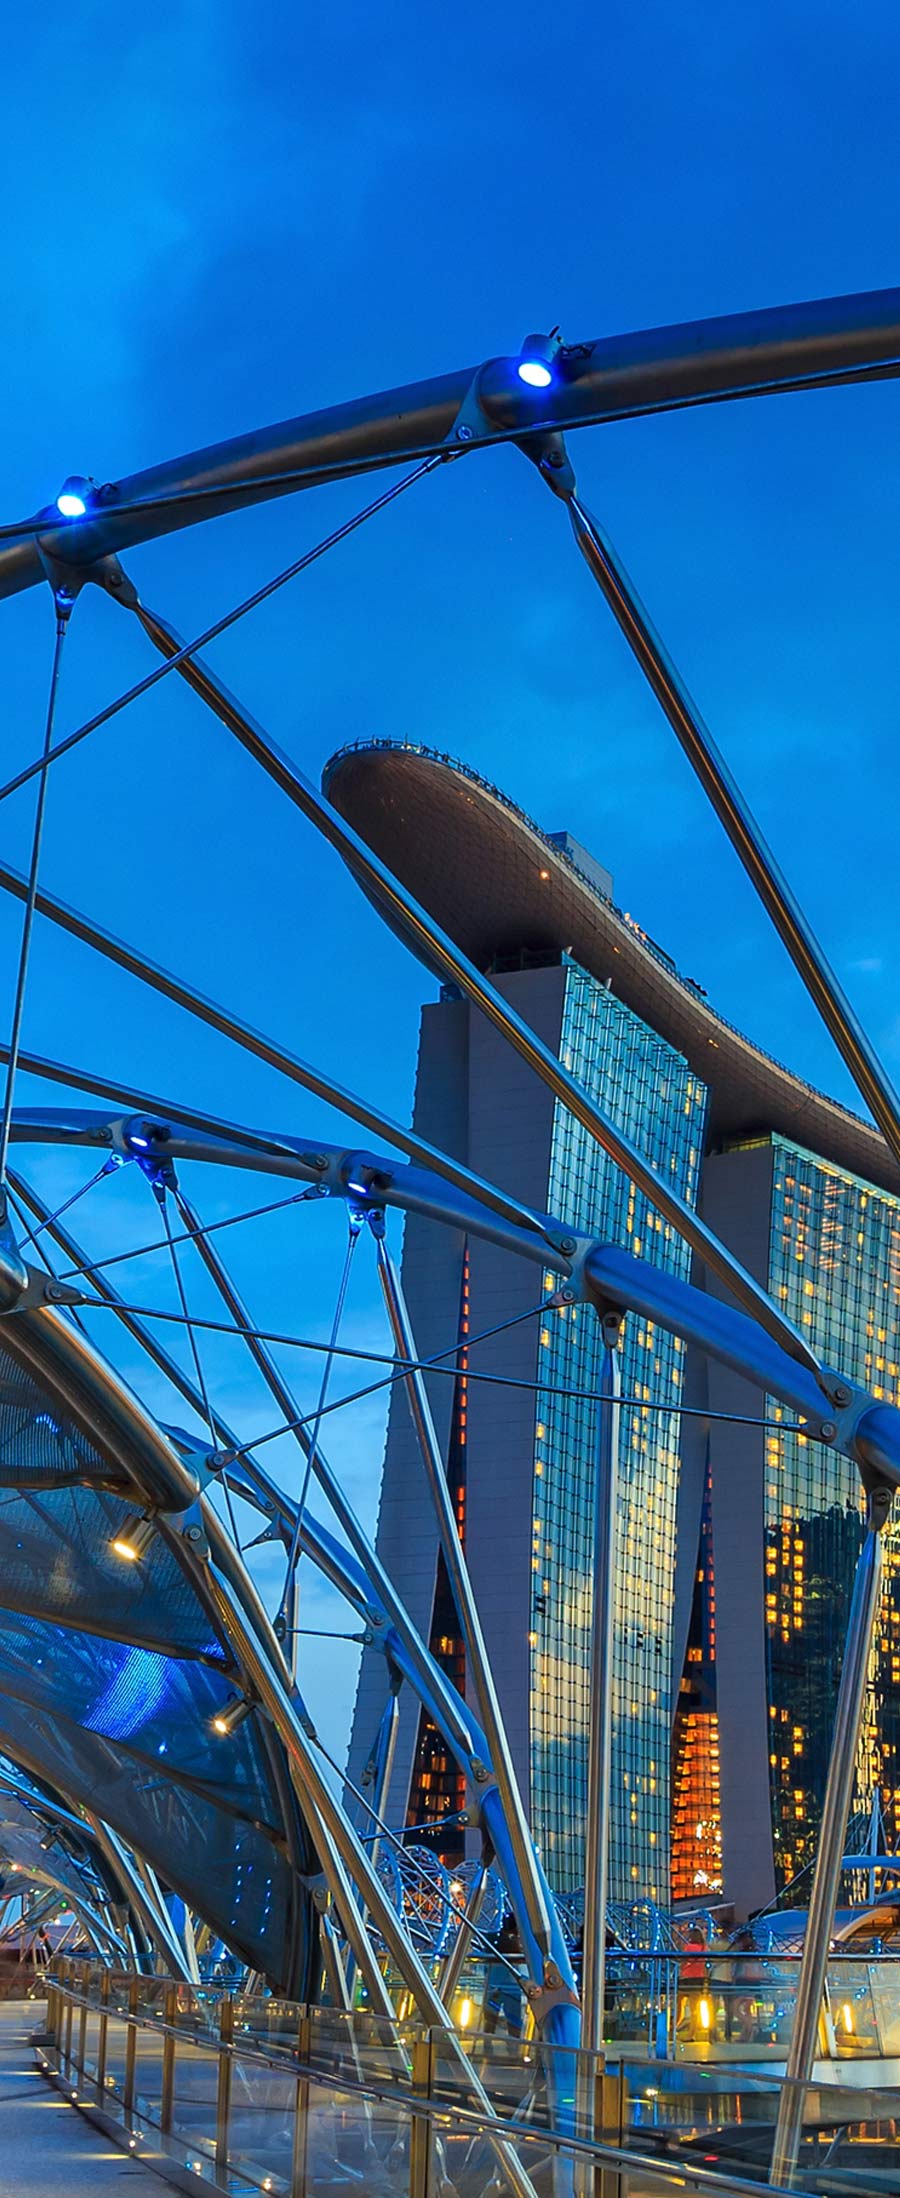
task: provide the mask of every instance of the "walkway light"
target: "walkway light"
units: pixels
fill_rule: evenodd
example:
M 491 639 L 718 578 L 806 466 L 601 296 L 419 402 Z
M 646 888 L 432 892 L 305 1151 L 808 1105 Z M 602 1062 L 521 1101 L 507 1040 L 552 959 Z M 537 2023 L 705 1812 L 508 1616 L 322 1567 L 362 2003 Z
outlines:
M 90 481 L 84 477 L 72 475 L 68 477 L 56 498 L 56 507 L 61 516 L 67 519 L 76 519 L 86 516 L 92 485 Z
M 223 1709 L 215 1714 L 212 1719 L 212 1730 L 220 1737 L 227 1737 L 234 1733 L 251 1714 L 252 1704 L 242 1696 L 235 1696 Z
M 154 1535 L 155 1527 L 153 1518 L 145 1515 L 131 1520 L 113 1537 L 110 1545 L 113 1551 L 122 1561 L 133 1564 L 138 1563 L 146 1554 Z
M 548 334 L 536 333 L 528 336 L 523 343 L 517 367 L 518 378 L 530 388 L 541 389 L 549 387 L 554 379 L 553 365 L 560 347 L 558 328 Z

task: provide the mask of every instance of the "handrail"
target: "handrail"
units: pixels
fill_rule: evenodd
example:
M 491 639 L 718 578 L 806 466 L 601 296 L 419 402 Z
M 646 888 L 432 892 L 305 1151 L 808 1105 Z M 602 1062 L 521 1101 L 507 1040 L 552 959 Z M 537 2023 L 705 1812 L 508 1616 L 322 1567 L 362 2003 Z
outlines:
M 339 2070 L 324 2068 L 298 2048 L 291 2055 L 291 2070 L 305 2086 L 316 2085 L 366 2103 L 409 2108 L 410 2125 L 423 2121 L 446 2137 L 450 2125 L 469 2138 L 480 2136 L 509 2145 L 511 2138 L 546 2147 L 567 2160 L 592 2163 L 623 2176 L 651 2177 L 658 2183 L 698 2193 L 698 2198 L 788 2198 L 782 2187 L 712 2171 L 685 2159 L 646 2154 L 601 2140 L 570 2135 L 537 2122 L 522 2122 L 517 2111 L 507 2120 L 449 2098 L 442 2087 L 437 2094 L 395 2081 L 383 2087 L 342 2064 Z M 164 2040 L 163 2069 L 168 2065 L 169 2110 L 172 2105 L 172 2060 L 179 2042 L 216 2055 L 220 2065 L 241 2062 L 283 2072 L 288 2056 L 233 2036 L 235 1997 L 224 1993 L 219 1997 L 220 2025 L 203 2037 L 178 2022 L 136 2007 L 135 1985 L 144 1982 L 170 1997 L 179 1987 L 174 1980 L 128 1978 L 129 2006 L 115 2006 L 111 1995 L 112 1973 L 107 1970 L 100 1981 L 103 1988 L 91 1993 L 89 1978 L 81 1987 L 58 1974 L 48 1974 L 48 2034 L 35 2041 L 39 2065 L 71 2090 L 71 2076 L 93 2080 L 83 2061 L 87 2012 L 95 2011 L 134 2030 L 153 2031 Z M 418 2039 L 433 2046 L 446 2033 L 402 2025 L 406 2046 Z M 342 2015 L 340 2010 L 307 2010 L 296 2007 L 298 2042 L 311 2013 Z M 134 2099 L 134 2049 L 125 2052 L 132 2071 L 128 2121 L 139 2121 Z M 102 2087 L 104 2122 L 109 2123 L 109 2102 L 116 2089 L 104 2073 Z M 80 2064 L 72 2053 L 75 2010 L 80 2013 L 79 2034 Z M 216 2165 L 228 2173 L 219 2131 L 208 2132 L 217 2139 Z M 596 2060 L 600 2074 L 607 2065 L 602 2055 L 578 2055 L 578 2060 Z M 73 2101 L 90 2114 L 91 2102 L 75 2090 Z M 47 2060 L 50 2049 L 57 2050 L 59 2066 L 54 2070 Z M 203 2143 L 193 2126 L 190 2140 L 199 2151 Z M 260 2190 L 274 2189 L 273 2177 L 263 2177 Z M 365 2041 L 391 2050 L 390 2039 Z M 353 2058 L 353 2035 L 346 2017 L 349 2044 Z M 230 2098 L 230 2077 L 223 2084 L 219 2084 Z M 64 2007 L 72 2013 L 61 2022 Z M 133 2129 L 128 2142 L 135 2150 Z

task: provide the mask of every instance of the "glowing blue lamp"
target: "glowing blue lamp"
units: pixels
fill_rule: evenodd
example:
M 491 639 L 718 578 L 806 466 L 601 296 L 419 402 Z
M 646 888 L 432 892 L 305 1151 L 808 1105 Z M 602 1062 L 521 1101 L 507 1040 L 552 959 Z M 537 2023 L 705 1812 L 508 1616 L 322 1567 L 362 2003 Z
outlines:
M 554 329 L 548 334 L 535 333 L 528 336 L 522 346 L 517 366 L 518 377 L 527 386 L 534 389 L 544 389 L 552 385 L 554 378 L 554 362 L 560 347 L 558 330 Z
M 77 519 L 86 516 L 92 483 L 85 478 L 78 476 L 68 477 L 56 498 L 56 508 L 62 517 L 68 519 Z

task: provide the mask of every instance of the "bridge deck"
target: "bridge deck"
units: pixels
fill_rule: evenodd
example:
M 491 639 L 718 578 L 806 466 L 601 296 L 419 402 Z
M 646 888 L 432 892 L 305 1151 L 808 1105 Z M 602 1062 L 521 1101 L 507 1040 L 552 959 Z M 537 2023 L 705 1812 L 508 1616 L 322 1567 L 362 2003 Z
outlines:
M 123 2198 L 159 2198 L 165 2187 L 158 2178 L 112 2146 L 37 2071 L 29 2038 L 43 2024 L 43 2001 L 0 2003 L 0 2198 L 106 2198 L 121 2193 Z

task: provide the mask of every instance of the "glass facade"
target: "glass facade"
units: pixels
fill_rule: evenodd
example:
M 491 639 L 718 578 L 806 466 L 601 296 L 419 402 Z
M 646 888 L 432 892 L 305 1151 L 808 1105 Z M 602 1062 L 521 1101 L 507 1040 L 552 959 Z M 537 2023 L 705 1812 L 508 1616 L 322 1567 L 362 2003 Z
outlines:
M 684 1671 L 680 1681 L 673 1728 L 671 1900 L 701 1900 L 722 1893 L 722 1834 L 719 1729 L 716 1688 L 716 1612 L 712 1512 L 711 1462 L 707 1445 L 707 1469 Z
M 684 1356 L 680 1341 L 635 1316 L 626 1325 L 622 1357 L 623 1406 L 620 1445 L 614 1673 L 610 1893 L 615 1901 L 669 1898 L 670 1694 L 672 1591 L 679 1456 L 676 1418 L 649 1406 L 679 1401 Z M 551 1885 L 564 1894 L 583 1884 L 594 1459 L 597 1413 L 580 1397 L 557 1392 L 597 1390 L 602 1348 L 599 1324 L 592 1310 L 577 1306 L 549 1314 L 540 1331 L 534 1460 L 531 1665 L 532 1823 Z M 570 962 L 567 966 L 560 1057 L 686 1201 L 696 1203 L 704 1140 L 707 1092 L 683 1060 L 598 981 Z M 552 1138 L 547 1205 L 565 1219 L 687 1279 L 691 1254 L 564 1107 L 556 1106 Z
M 406 1832 L 425 1846 L 432 1846 L 444 1861 L 454 1866 L 463 1860 L 465 1840 L 462 1818 L 466 1805 L 466 1782 L 443 1734 L 423 1706 L 420 1716 L 406 1821 Z M 464 1250 L 458 1330 L 457 1373 L 455 1382 L 447 1470 L 460 1542 L 465 1549 L 470 1297 L 469 1245 Z M 428 1648 L 461 1696 L 465 1697 L 466 1664 L 465 1649 L 443 1553 L 439 1549 Z
M 765 1518 L 766 1618 L 773 1834 L 777 1885 L 783 1889 L 814 1856 L 854 1570 L 863 1533 L 859 1480 L 854 1468 L 829 1448 L 777 1430 L 766 1436 Z M 900 1200 L 792 1144 L 773 1137 L 770 1267 L 771 1293 L 828 1363 L 888 1401 L 900 1403 Z M 883 1808 L 888 1851 L 896 1851 L 900 1822 L 900 1528 L 888 1529 L 883 1600 L 870 1676 L 866 1722 L 857 1773 L 856 1808 L 869 1811 L 877 1789 Z M 792 1417 L 769 1399 L 771 1418 Z

